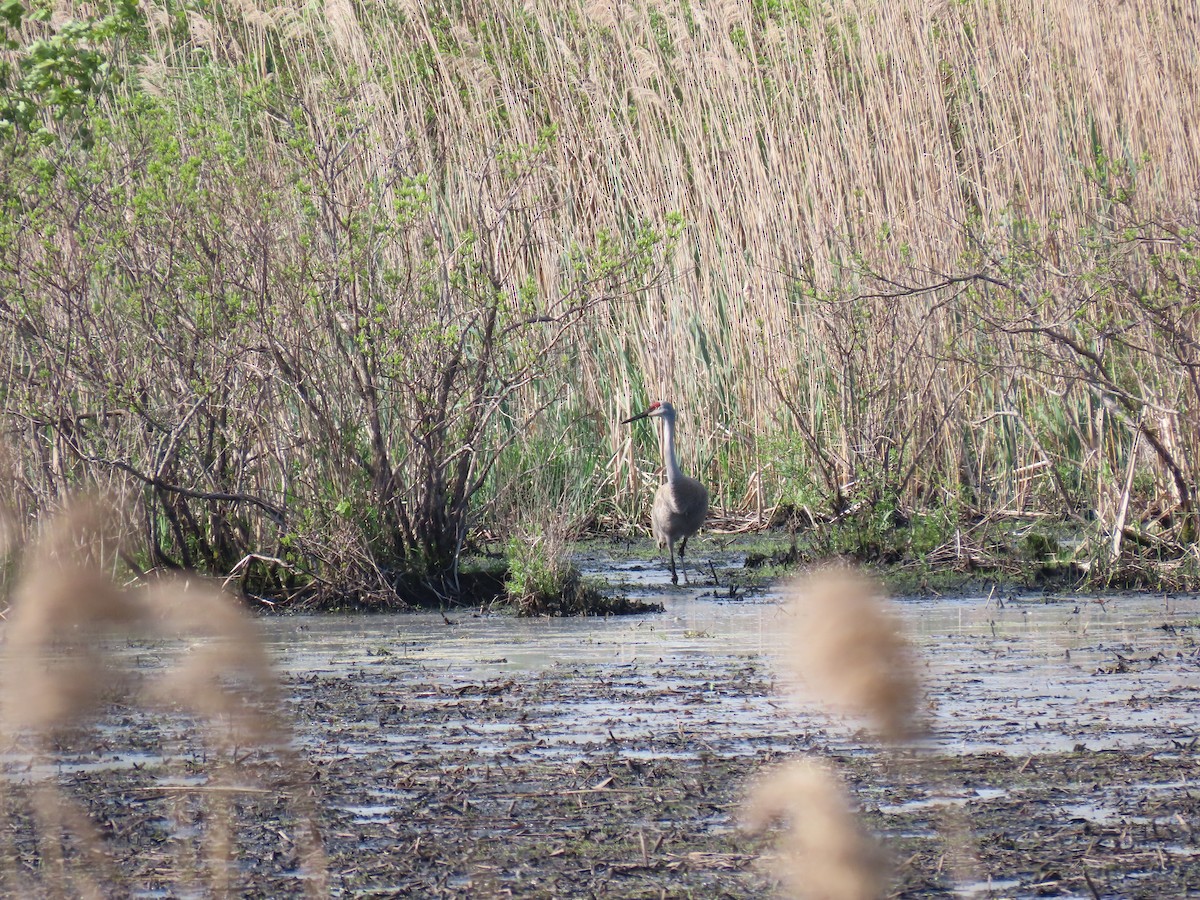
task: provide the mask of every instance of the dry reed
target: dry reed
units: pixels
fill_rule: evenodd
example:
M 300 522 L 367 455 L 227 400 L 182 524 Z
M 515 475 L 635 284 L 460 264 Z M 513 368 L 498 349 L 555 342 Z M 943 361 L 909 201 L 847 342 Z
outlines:
M 13 590 L 5 635 L 5 653 L 0 684 L 0 719 L 9 729 L 31 729 L 52 740 L 62 730 L 87 725 L 108 700 L 126 688 L 127 673 L 112 660 L 101 644 L 106 637 L 140 632 L 146 611 L 137 598 L 115 584 L 111 574 L 122 535 L 113 508 L 95 499 L 77 502 L 46 523 L 35 545 L 28 550 L 21 562 L 22 576 Z
M 847 569 L 830 567 L 809 574 L 786 587 L 792 618 L 792 636 L 784 650 L 783 663 L 794 671 L 805 688 L 806 698 L 835 711 L 864 719 L 891 750 L 925 730 L 920 708 L 922 697 L 913 651 L 895 615 L 886 608 L 880 586 L 863 575 Z M 826 764 L 810 759 L 797 759 L 761 776 L 751 789 L 744 819 L 746 826 L 759 831 L 777 817 L 788 823 L 776 846 L 775 872 L 791 896 L 821 898 L 873 898 L 882 896 L 889 876 L 882 851 L 851 808 L 840 780 Z
M 928 733 L 924 693 L 918 673 L 916 653 L 897 613 L 890 609 L 881 585 L 862 573 L 843 567 L 826 567 L 794 581 L 786 588 L 792 614 L 792 635 L 781 660 L 798 677 L 801 699 L 866 721 L 894 765 L 904 768 L 935 797 L 946 789 L 937 756 L 910 742 Z M 846 884 L 821 896 L 881 896 L 885 876 L 870 854 L 875 852 L 865 838 L 854 837 L 855 829 L 861 829 L 836 791 L 840 786 L 821 765 L 802 759 L 765 776 L 753 790 L 747 825 L 758 828 L 771 814 L 787 813 L 793 828 L 780 844 L 780 877 L 795 887 L 804 887 L 804 859 L 824 853 L 845 860 L 837 868 Z M 952 876 L 965 884 L 979 880 L 979 865 L 966 813 L 951 804 L 938 811 L 947 852 L 946 865 Z M 816 796 L 815 802 L 803 799 L 806 791 Z M 830 840 L 834 847 L 821 847 L 820 840 Z M 839 842 L 848 848 L 838 856 Z
M 19 519 L 18 506 L 15 494 L 17 456 L 4 440 L 0 440 L 0 588 L 4 588 L 7 571 L 7 563 L 10 555 L 19 542 Z
M 670 397 L 690 422 L 682 467 L 706 478 L 717 504 L 766 511 L 777 502 L 870 503 L 884 490 L 909 506 L 1017 514 L 1095 508 L 1104 527 L 1115 525 L 1128 462 L 1146 482 L 1141 511 L 1173 509 L 1200 466 L 1200 395 L 1190 385 L 1196 317 L 1157 318 L 1151 298 L 1185 289 L 1200 145 L 1194 138 L 1200 93 L 1192 3 L 939 4 L 856 0 L 810 4 L 515 2 L 302 5 L 248 1 L 189 11 L 186 30 L 154 20 L 147 57 L 156 109 L 179 144 L 164 169 L 199 167 L 203 199 L 176 197 L 136 214 L 160 186 L 143 166 L 148 141 L 137 118 L 119 109 L 94 191 L 103 201 L 64 202 L 56 230 L 38 220 L 16 232 L 0 292 L 36 301 L 10 311 L 4 396 L 34 497 L 49 498 L 84 472 L 119 491 L 149 490 L 148 541 L 188 565 L 216 569 L 286 541 L 316 567 L 370 569 L 386 540 L 363 529 L 330 546 L 339 501 L 421 481 L 414 440 L 387 446 L 386 422 L 410 421 L 426 387 L 389 352 L 399 345 L 424 366 L 446 348 L 420 337 L 479 326 L 470 306 L 446 290 L 456 249 L 478 240 L 474 263 L 493 275 L 507 315 L 519 317 L 532 289 L 547 321 L 581 296 L 607 304 L 559 361 L 505 386 L 514 392 L 484 432 L 445 442 L 446 457 L 496 446 L 499 422 L 540 408 L 547 379 L 595 417 L 594 454 L 604 466 L 590 492 L 631 517 L 637 468 L 620 415 L 630 393 Z M 679 211 L 687 225 L 678 243 L 663 246 L 662 276 L 616 284 L 580 267 L 578 249 L 635 240 L 639 222 L 664 232 L 667 212 Z M 347 431 L 371 420 L 370 397 L 379 398 L 376 458 L 357 468 L 345 456 Z M 1185 477 L 1175 479 L 1164 456 L 1131 449 L 1142 408 Z M 1107 376 L 1046 334 L 1060 324 L 1079 346 L 1100 351 Z M 413 219 L 404 178 L 425 177 L 431 206 Z M 292 503 L 309 530 L 283 534 L 277 508 Z M 211 515 L 229 523 L 216 534 L 174 536 Z M 1132 393 L 1135 409 L 1114 414 L 1112 397 Z M 513 160 L 529 163 L 519 180 L 504 175 Z M 82 302 L 59 284 L 90 284 Z M 373 339 L 388 348 L 375 356 L 356 351 Z M 223 157 L 212 134 L 239 150 Z M 113 415 L 109 397 L 137 414 Z
M 804 757 L 781 765 L 761 776 L 750 792 L 743 818 L 746 828 L 758 831 L 781 819 L 785 824 L 770 866 L 790 897 L 817 900 L 875 900 L 885 894 L 889 869 L 882 849 L 866 831 L 851 806 L 841 779 L 827 764 Z
M 278 715 L 277 681 L 255 623 L 249 619 L 236 599 L 206 579 L 164 579 L 154 584 L 145 600 L 154 617 L 154 628 L 160 637 L 186 640 L 193 643 L 186 655 L 172 670 L 148 688 L 146 699 L 169 709 L 183 709 L 207 724 L 210 739 L 227 748 L 255 747 L 274 752 L 282 747 L 287 735 Z
M 921 685 L 916 673 L 914 652 L 897 616 L 887 608 L 881 586 L 862 575 L 842 568 L 826 568 L 792 583 L 786 590 L 792 596 L 793 637 L 784 657 L 815 700 L 840 712 L 864 718 L 879 737 L 891 744 L 917 736 L 923 731 Z
M 52 761 L 86 743 L 113 707 L 149 710 L 181 724 L 189 738 L 204 746 L 209 785 L 234 786 L 248 779 L 265 779 L 297 815 L 297 844 L 313 896 L 322 892 L 324 864 L 312 811 L 297 784 L 300 766 L 287 745 L 288 731 L 280 714 L 277 683 L 258 631 L 235 599 L 204 579 L 162 578 L 147 587 L 124 587 L 117 582 L 118 555 L 129 527 L 118 506 L 99 499 L 74 500 L 43 526 L 37 540 L 21 556 L 19 578 L 12 594 L 0 661 L 0 735 L 24 749 L 37 772 L 53 772 Z M 51 775 L 39 774 L 30 790 L 30 809 L 41 862 L 38 875 L 23 875 L 24 867 L 11 868 L 0 883 L 6 890 L 28 895 L 103 897 L 130 888 L 129 875 L 109 857 L 114 852 L 76 798 Z M 182 885 L 220 895 L 231 889 L 232 863 L 237 856 L 235 811 L 222 791 L 216 789 L 188 812 L 197 842 L 177 841 L 175 865 Z M 129 640 L 154 641 L 175 664 L 147 675 L 124 649 Z M 0 795 L 5 815 L 0 821 L 0 853 L 11 863 L 19 821 L 6 780 Z

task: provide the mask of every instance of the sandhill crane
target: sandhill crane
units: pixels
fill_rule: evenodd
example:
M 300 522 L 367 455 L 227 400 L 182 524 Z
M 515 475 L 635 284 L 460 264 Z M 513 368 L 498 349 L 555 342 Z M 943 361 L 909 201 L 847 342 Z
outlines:
M 674 432 L 676 412 L 670 401 L 655 401 L 646 411 L 625 420 L 624 425 L 647 417 L 661 419 L 664 425 L 664 435 L 661 447 L 668 480 L 657 489 L 653 505 L 651 518 L 653 534 L 660 549 L 665 545 L 669 549 L 673 584 L 678 584 L 675 558 L 674 543 L 682 538 L 679 549 L 680 567 L 684 566 L 684 555 L 687 539 L 703 525 L 708 509 L 708 491 L 698 480 L 684 475 L 679 468 L 675 453 Z

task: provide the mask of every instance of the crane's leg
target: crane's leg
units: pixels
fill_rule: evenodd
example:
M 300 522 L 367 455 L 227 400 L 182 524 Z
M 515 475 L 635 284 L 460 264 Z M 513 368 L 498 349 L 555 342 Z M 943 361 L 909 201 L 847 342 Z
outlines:
M 684 574 L 685 583 L 689 583 L 686 573 L 686 568 L 684 556 L 688 536 L 685 536 L 681 543 L 679 553 L 679 565 Z
M 676 568 L 673 541 L 667 541 L 670 554 L 670 560 L 672 576 L 672 583 L 676 585 L 678 584 L 678 577 Z

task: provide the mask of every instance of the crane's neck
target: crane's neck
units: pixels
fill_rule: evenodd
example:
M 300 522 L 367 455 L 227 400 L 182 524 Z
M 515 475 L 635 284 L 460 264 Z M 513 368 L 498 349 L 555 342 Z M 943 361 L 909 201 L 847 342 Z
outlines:
M 662 452 L 668 483 L 673 484 L 683 476 L 678 465 L 675 448 L 674 423 L 673 417 L 662 418 L 663 425 Z

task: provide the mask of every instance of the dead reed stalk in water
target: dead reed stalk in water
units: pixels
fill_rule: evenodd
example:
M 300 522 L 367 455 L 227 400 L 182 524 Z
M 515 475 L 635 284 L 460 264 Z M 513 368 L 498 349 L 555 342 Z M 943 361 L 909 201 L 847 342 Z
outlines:
M 772 864 L 773 871 L 792 897 L 825 900 L 873 900 L 883 894 L 887 881 L 888 868 L 882 848 L 862 826 L 848 800 L 842 781 L 830 767 L 814 759 L 802 758 L 782 765 L 766 774 L 753 786 L 744 814 L 744 822 L 750 830 L 762 830 L 778 819 L 788 824 L 777 846 L 778 853 Z
M 865 718 L 882 740 L 894 743 L 916 737 L 925 730 L 921 714 L 922 691 L 915 671 L 913 651 L 897 616 L 889 609 L 880 586 L 862 575 L 844 569 L 828 568 L 807 576 L 789 587 L 794 615 L 794 635 L 787 661 L 816 698 L 841 712 Z

